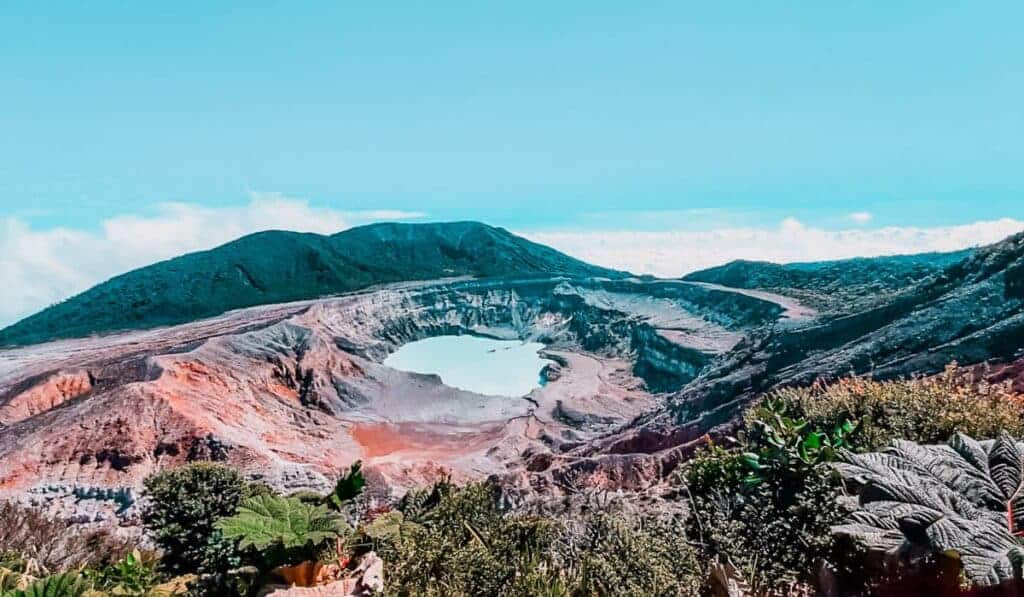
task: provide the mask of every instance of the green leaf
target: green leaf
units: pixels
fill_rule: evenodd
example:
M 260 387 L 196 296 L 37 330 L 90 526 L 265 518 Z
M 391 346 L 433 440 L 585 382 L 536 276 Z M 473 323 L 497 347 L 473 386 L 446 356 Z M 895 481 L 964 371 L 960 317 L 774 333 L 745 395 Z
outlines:
M 813 432 L 806 436 L 802 443 L 802 447 L 806 450 L 816 450 L 821 447 L 824 434 L 817 432 Z
M 337 514 L 331 512 L 324 506 L 305 503 L 295 498 L 287 498 L 271 495 L 262 495 L 243 500 L 236 515 L 219 521 L 216 526 L 227 539 L 239 539 L 239 549 L 254 547 L 261 550 L 273 545 L 278 545 L 288 548 L 317 545 L 341 535 L 345 530 L 345 525 Z
M 924 548 L 936 554 L 957 555 L 962 563 L 965 576 L 975 585 L 990 586 L 1021 578 L 1024 550 L 1015 534 L 1021 521 L 1016 518 L 1017 496 L 1024 494 L 1024 445 L 1004 434 L 997 440 L 977 441 L 958 433 L 946 446 L 919 445 L 909 441 L 898 441 L 894 447 L 881 453 L 857 454 L 843 451 L 835 468 L 843 478 L 854 480 L 863 487 L 859 497 L 859 509 L 852 514 L 850 523 L 834 529 L 836 533 L 857 539 L 870 549 L 882 553 L 892 553 Z
M 333 492 L 329 497 L 329 501 L 335 509 L 339 509 L 344 503 L 353 499 L 361 493 L 366 483 L 365 479 L 361 471 L 361 461 L 356 461 L 350 468 L 347 474 L 341 477 L 337 482 Z
M 36 581 L 24 589 L 3 592 L 1 597 L 80 597 L 90 590 L 90 584 L 87 579 L 76 573 L 64 573 L 47 577 Z
M 756 453 L 750 452 L 745 452 L 741 454 L 741 460 L 745 466 L 756 471 L 760 471 L 763 467 L 760 462 L 760 457 Z
M 412 523 L 407 523 L 402 512 L 396 510 L 379 516 L 369 523 L 363 526 L 362 531 L 368 537 L 375 540 L 388 541 L 395 541 L 401 537 L 403 526 L 414 524 Z

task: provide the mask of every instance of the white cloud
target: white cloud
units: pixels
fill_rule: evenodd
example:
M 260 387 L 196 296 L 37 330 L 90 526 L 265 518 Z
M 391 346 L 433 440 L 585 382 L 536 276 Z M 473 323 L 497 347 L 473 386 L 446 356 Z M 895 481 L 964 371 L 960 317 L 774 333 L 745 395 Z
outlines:
M 774 228 L 735 227 L 703 231 L 640 232 L 630 231 L 541 232 L 523 234 L 533 241 L 548 245 L 581 259 L 604 266 L 666 277 L 677 277 L 689 272 L 739 259 L 771 261 L 781 263 L 940 251 L 951 251 L 995 242 L 1024 229 L 1024 221 L 1007 218 L 955 226 L 925 228 L 909 227 L 887 227 L 871 229 L 827 230 L 807 226 L 793 218 L 787 218 Z
M 282 229 L 327 234 L 370 221 L 420 218 L 424 213 L 392 210 L 344 211 L 312 207 L 304 201 L 266 193 L 254 195 L 246 206 L 212 208 L 180 203 L 163 204 L 152 216 L 124 215 L 105 220 L 97 233 L 65 228 L 34 229 L 18 218 L 0 218 L 0 288 L 4 289 L 0 310 L 0 327 L 122 272 L 191 251 L 210 248 L 252 232 L 269 229 Z M 809 226 L 789 217 L 772 228 L 717 226 L 705 231 L 681 230 L 663 232 L 605 231 L 523 233 L 527 237 L 593 263 L 636 272 L 671 277 L 736 259 L 749 259 L 786 262 L 952 250 L 994 242 L 1023 229 L 1024 220 L 1001 219 L 956 226 L 924 228 L 896 227 L 826 230 Z
M 855 212 L 848 214 L 848 219 L 858 224 L 866 224 L 873 219 L 873 215 L 869 212 L 863 211 Z
M 191 251 L 208 249 L 253 232 L 274 229 L 331 234 L 357 224 L 383 220 L 416 219 L 426 214 L 393 210 L 343 211 L 312 207 L 306 201 L 288 198 L 278 193 L 254 193 L 248 205 L 214 208 L 182 203 L 163 203 L 153 216 L 123 215 L 103 221 L 98 233 L 62 228 L 35 230 L 18 218 L 0 218 L 0 288 L 4 289 L 0 310 L 0 328 L 49 305 L 73 295 L 117 274 Z
M 416 211 L 394 210 L 367 210 L 349 214 L 352 220 L 361 222 L 366 221 L 388 221 L 401 220 L 420 219 L 427 216 L 426 212 Z

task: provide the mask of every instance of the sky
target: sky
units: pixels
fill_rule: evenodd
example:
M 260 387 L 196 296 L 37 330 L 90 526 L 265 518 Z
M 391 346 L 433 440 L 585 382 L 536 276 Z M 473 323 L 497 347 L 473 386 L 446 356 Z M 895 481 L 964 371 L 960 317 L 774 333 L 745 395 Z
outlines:
M 669 277 L 736 258 L 794 261 L 950 249 L 992 242 L 1024 226 L 1024 2 L 531 2 L 199 2 L 93 2 L 0 3 L 0 317 L 0 326 L 135 267 L 271 227 L 329 233 L 372 221 L 481 220 L 606 265 Z

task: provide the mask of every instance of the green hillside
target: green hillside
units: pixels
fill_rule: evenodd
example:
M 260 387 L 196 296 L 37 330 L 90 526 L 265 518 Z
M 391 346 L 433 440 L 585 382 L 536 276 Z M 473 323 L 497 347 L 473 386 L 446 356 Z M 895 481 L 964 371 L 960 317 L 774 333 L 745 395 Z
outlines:
M 123 274 L 0 331 L 0 346 L 22 345 L 105 332 L 178 324 L 244 307 L 306 299 L 352 291 L 381 283 L 468 275 L 478 277 L 553 274 L 577 277 L 600 276 L 621 277 L 624 273 L 593 266 L 500 229 L 473 222 L 429 224 L 376 224 L 350 229 L 331 236 L 275 231 L 256 233 L 208 251 L 191 253 Z
M 964 250 L 955 252 L 860 258 L 831 261 L 785 264 L 740 260 L 689 274 L 683 278 L 689 281 L 707 282 L 735 288 L 767 290 L 800 299 L 804 303 L 824 311 L 850 312 L 870 306 L 961 261 L 974 251 Z

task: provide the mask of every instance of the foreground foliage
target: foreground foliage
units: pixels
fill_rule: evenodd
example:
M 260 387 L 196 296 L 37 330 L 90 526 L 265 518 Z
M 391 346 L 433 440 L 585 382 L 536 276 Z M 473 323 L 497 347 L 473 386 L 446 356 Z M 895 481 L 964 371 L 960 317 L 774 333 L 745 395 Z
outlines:
M 943 443 L 958 432 L 978 438 L 994 438 L 1004 431 L 1016 437 L 1024 437 L 1024 400 L 1014 394 L 1007 385 L 977 382 L 970 373 L 952 364 L 941 374 L 931 378 L 882 382 L 858 378 L 845 379 L 828 386 L 819 385 L 809 388 L 780 390 L 774 394 L 774 399 L 784 401 L 791 414 L 806 421 L 811 427 L 824 430 L 832 429 L 846 421 L 854 423 L 857 429 L 850 439 L 858 451 L 886 448 L 898 439 L 923 443 Z M 747 416 L 748 421 L 755 415 L 751 412 Z
M 834 548 L 830 528 L 841 520 L 841 514 L 833 506 L 839 495 L 839 489 L 822 464 L 832 461 L 844 446 L 854 426 L 846 420 L 827 432 L 811 427 L 806 420 L 791 417 L 787 402 L 780 400 L 766 400 L 749 411 L 746 427 L 731 449 L 713 446 L 698 454 L 685 468 L 683 476 L 684 495 L 692 509 L 687 531 L 695 540 L 703 557 L 710 561 L 732 564 L 747 583 L 756 590 L 778 590 L 813 581 L 818 570 Z
M 339 517 L 330 513 L 326 507 L 311 505 L 296 499 L 269 495 L 264 495 L 247 499 L 241 503 L 235 515 L 219 521 L 215 526 L 226 539 L 239 539 L 238 548 L 243 550 L 252 547 L 260 549 L 276 546 L 288 549 L 316 545 L 333 538 L 344 532 L 344 526 Z
M 209 463 L 195 463 L 157 473 L 145 480 L 145 490 L 150 502 L 143 516 L 143 522 L 157 544 L 164 552 L 164 565 L 173 572 L 216 572 L 226 570 L 240 563 L 231 541 L 225 540 L 215 526 L 220 519 L 234 514 L 242 499 L 258 491 L 244 480 L 239 473 L 225 466 Z
M 426 491 L 411 492 L 401 503 L 398 511 L 383 515 L 363 530 L 385 560 L 387 573 L 387 593 L 393 595 L 524 595 L 581 596 L 616 594 L 673 596 L 696 594 L 700 585 L 701 572 L 693 549 L 687 541 L 683 522 L 677 518 L 601 513 L 574 520 L 514 514 L 501 510 L 492 487 L 480 483 L 461 488 L 443 482 Z
M 858 509 L 847 524 L 837 527 L 837 532 L 854 538 L 873 550 L 884 554 L 913 555 L 920 552 L 959 559 L 968 580 L 975 585 L 995 585 L 1022 578 L 1024 550 L 1019 538 L 1024 532 L 1024 445 L 1005 434 L 995 440 L 978 441 L 958 433 L 947 445 L 930 446 L 901 441 L 887 451 L 858 455 L 847 452 L 835 466 L 844 477 L 861 485 Z
M 47 517 L 37 510 L 20 506 L 9 502 L 1 502 L 0 507 L 0 567 L 17 572 L 28 572 L 36 576 L 50 574 L 63 570 L 105 566 L 129 553 L 131 548 L 126 540 L 116 538 L 107 531 L 86 529 L 69 521 Z M 29 561 L 29 570 L 24 569 Z
M 359 462 L 340 474 L 331 491 L 279 495 L 218 464 L 195 464 L 159 473 L 145 480 L 149 505 L 144 514 L 146 528 L 163 553 L 140 552 L 106 534 L 86 532 L 13 505 L 0 505 L 0 597 L 31 595 L 258 595 L 291 585 L 321 589 L 334 582 L 388 595 L 517 595 L 573 597 L 613 594 L 672 596 L 701 594 L 727 585 L 744 595 L 856 594 L 861 595 L 960 594 L 962 582 L 975 592 L 1021 581 L 1024 562 L 1024 449 L 1021 401 L 1002 387 L 976 383 L 953 367 L 937 379 L 888 382 L 849 380 L 832 386 L 775 392 L 750 407 L 736 436 L 705 447 L 683 466 L 674 486 L 653 499 L 587 500 L 583 509 L 545 510 L 544 516 L 507 510 L 496 488 L 484 482 L 460 487 L 447 482 L 410 492 L 398 502 L 377 502 L 362 493 L 366 485 Z
M 556 530 L 552 522 L 538 518 L 504 515 L 489 488 L 484 485 L 473 485 L 461 490 L 447 483 L 441 483 L 428 490 L 410 493 L 398 507 L 402 517 L 392 517 L 393 527 L 385 532 L 380 527 L 371 530 L 377 538 L 377 548 L 389 570 L 388 592 L 397 595 L 515 595 L 518 582 L 539 567 L 555 536 Z

